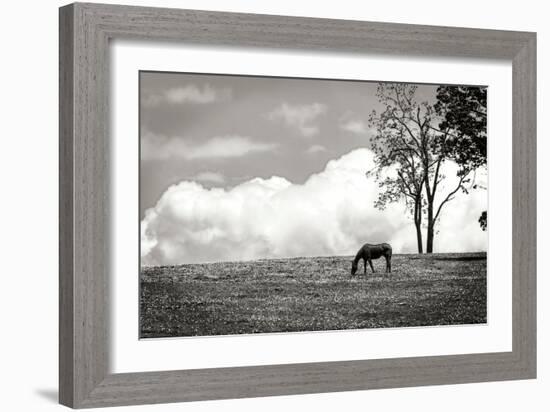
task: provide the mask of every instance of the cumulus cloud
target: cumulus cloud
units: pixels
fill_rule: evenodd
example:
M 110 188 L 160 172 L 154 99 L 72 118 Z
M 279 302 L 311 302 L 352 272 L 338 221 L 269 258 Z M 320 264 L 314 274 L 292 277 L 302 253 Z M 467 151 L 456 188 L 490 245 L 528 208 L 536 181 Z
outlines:
M 145 130 L 141 140 L 141 160 L 180 158 L 188 160 L 201 159 L 208 159 L 231 158 L 241 157 L 249 154 L 269 151 L 274 150 L 277 146 L 276 144 L 263 142 L 244 136 L 233 135 L 213 137 L 200 143 L 194 143 L 188 139 L 181 137 L 172 137 L 154 134 Z
M 282 103 L 282 104 L 267 114 L 268 119 L 275 121 L 281 120 L 288 127 L 296 131 L 301 135 L 305 137 L 311 137 L 319 133 L 319 127 L 315 122 L 319 116 L 323 115 L 327 110 L 327 106 L 320 103 L 316 103 L 300 105 L 293 105 L 286 103 Z
M 152 107 L 157 106 L 163 103 L 178 104 L 190 103 L 191 104 L 206 104 L 224 101 L 231 100 L 232 96 L 232 90 L 229 88 L 214 88 L 209 84 L 205 84 L 201 87 L 194 84 L 189 84 L 184 86 L 168 89 L 160 94 L 150 94 L 143 97 L 142 104 L 147 107 Z
M 147 211 L 141 225 L 142 265 L 153 265 L 242 260 L 279 257 L 347 255 L 353 254 L 365 242 L 390 242 L 396 253 L 416 252 L 414 226 L 402 204 L 391 204 L 384 212 L 374 208 L 373 203 L 378 193 L 378 183 L 365 177 L 365 173 L 373 164 L 373 153 L 367 149 L 358 149 L 328 163 L 322 172 L 311 175 L 304 184 L 294 184 L 281 177 L 272 177 L 268 179 L 255 178 L 230 189 L 216 188 L 208 189 L 196 182 L 184 181 L 167 189 L 155 206 Z M 436 241 L 436 251 L 451 252 L 486 250 L 486 233 L 480 230 L 476 219 L 487 204 L 486 191 L 474 191 L 471 195 L 459 194 L 443 213 Z M 448 176 L 452 176 L 452 166 L 448 171 Z

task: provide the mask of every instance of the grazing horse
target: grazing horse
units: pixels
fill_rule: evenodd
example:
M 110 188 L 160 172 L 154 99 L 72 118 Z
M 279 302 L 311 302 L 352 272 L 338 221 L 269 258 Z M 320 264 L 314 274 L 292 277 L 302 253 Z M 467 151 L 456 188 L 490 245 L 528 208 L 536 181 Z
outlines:
M 351 274 L 352 276 L 355 275 L 358 267 L 358 263 L 362 258 L 364 261 L 364 274 L 366 274 L 367 266 L 367 262 L 368 262 L 374 274 L 375 271 L 372 263 L 372 259 L 377 259 L 384 255 L 386 262 L 386 272 L 391 274 L 391 263 L 392 249 L 390 245 L 386 243 L 381 244 L 366 244 L 361 247 L 357 253 L 352 263 Z

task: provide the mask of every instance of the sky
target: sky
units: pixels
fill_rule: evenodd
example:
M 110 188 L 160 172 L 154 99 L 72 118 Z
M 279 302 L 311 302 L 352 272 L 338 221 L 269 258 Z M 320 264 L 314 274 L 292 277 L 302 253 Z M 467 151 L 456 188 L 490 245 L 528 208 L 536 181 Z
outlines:
M 395 253 L 415 252 L 414 224 L 402 204 L 395 204 L 382 212 L 372 206 L 378 195 L 378 183 L 364 175 L 374 164 L 368 141 L 373 132 L 367 123 L 371 111 L 383 109 L 375 97 L 377 82 L 214 75 L 154 72 L 140 72 L 140 204 L 142 265 L 176 264 L 281 257 L 353 254 L 365 242 L 391 242 Z M 436 251 L 452 252 L 486 250 L 486 234 L 479 229 L 477 218 L 486 207 L 486 192 L 478 191 L 469 195 L 461 195 L 449 205 L 441 220 L 440 233 L 436 238 Z M 419 85 L 416 96 L 419 100 L 434 101 L 436 86 Z M 447 175 L 452 177 L 454 164 L 447 164 Z

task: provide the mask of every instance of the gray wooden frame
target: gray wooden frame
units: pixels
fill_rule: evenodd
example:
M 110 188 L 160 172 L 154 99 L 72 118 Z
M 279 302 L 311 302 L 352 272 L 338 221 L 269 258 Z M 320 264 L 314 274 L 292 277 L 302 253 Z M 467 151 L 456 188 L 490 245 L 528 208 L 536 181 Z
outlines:
M 536 378 L 536 34 L 532 33 L 338 20 L 76 3 L 60 8 L 60 202 L 59 397 L 62 404 L 75 408 L 342 391 L 397 387 Z M 243 367 L 119 374 L 109 374 L 108 325 L 108 179 L 109 153 L 108 118 L 109 40 L 114 38 L 177 41 L 200 44 L 218 44 L 306 50 L 323 50 L 507 59 L 513 64 L 513 266 L 513 347 L 511 352 Z

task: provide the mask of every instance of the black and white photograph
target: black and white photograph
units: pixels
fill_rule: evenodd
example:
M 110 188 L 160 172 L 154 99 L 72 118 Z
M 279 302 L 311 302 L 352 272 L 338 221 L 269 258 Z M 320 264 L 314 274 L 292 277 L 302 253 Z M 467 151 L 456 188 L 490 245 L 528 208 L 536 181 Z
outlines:
M 243 76 L 141 71 L 140 76 L 140 338 L 151 338 L 476 324 L 487 322 L 487 88 L 483 86 L 415 84 L 365 81 Z
M 549 136 L 550 90 L 550 27 L 544 2 L 397 0 L 391 2 L 264 0 L 75 1 L 3 2 L 2 47 L 2 215 L 2 411 L 59 412 L 63 408 L 123 412 L 184 412 L 379 411 L 390 412 L 547 411 L 550 388 L 550 321 L 550 284 L 545 249 L 550 243 L 550 185 Z

